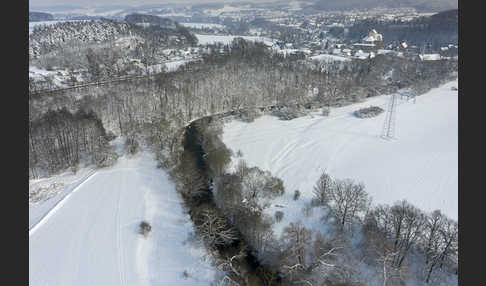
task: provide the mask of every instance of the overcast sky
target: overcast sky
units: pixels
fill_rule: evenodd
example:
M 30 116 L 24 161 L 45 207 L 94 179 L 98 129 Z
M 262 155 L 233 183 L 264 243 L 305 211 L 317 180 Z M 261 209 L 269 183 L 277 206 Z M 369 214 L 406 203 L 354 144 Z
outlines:
M 195 4 L 201 3 L 220 2 L 218 3 L 241 2 L 272 2 L 276 0 L 29 0 L 30 6 L 52 6 L 56 5 L 83 6 L 90 6 L 97 7 L 107 5 L 117 5 L 121 4 L 133 6 L 148 4 L 180 3 Z

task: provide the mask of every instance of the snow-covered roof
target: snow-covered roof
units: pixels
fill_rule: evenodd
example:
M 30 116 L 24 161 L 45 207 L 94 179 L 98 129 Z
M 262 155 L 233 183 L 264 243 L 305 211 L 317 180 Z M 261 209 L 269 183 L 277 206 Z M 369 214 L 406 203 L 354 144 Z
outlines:
M 419 59 L 424 60 L 440 60 L 441 58 L 440 54 L 422 54 L 418 56 L 421 58 Z
M 341 49 L 333 49 L 332 53 L 335 54 L 341 54 Z
M 322 54 L 318 55 L 310 57 L 311 60 L 322 61 L 328 62 L 337 61 L 349 61 L 350 59 L 343 57 L 334 55 L 326 54 Z
M 393 50 L 383 49 L 379 49 L 378 51 L 377 49 L 377 54 L 381 54 L 394 53 L 394 52 Z
M 381 33 L 380 35 L 375 29 L 372 29 L 368 35 L 364 38 L 363 39 L 364 42 L 368 42 L 383 41 L 383 37 Z
M 355 46 L 360 46 L 373 47 L 376 45 L 374 44 L 360 43 L 356 43 L 352 45 Z

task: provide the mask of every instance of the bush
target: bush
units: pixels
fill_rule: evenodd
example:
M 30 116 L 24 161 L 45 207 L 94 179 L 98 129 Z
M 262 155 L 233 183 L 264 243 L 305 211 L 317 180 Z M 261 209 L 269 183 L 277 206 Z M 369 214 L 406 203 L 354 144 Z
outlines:
M 260 115 L 256 110 L 250 109 L 252 110 L 243 110 L 238 113 L 236 118 L 244 122 L 250 123 L 260 116 Z
M 298 200 L 299 199 L 301 194 L 299 190 L 295 190 L 293 199 L 296 200 Z
M 117 135 L 112 132 L 113 131 L 108 131 L 106 135 L 106 139 L 109 141 L 111 141 L 115 139 L 116 137 L 117 139 Z
M 283 218 L 284 216 L 284 212 L 280 211 L 276 211 L 274 217 L 275 215 L 275 218 L 276 222 L 280 222 Z
M 330 108 L 326 107 L 323 107 L 322 110 L 322 115 L 325 116 L 329 116 L 330 114 Z
M 383 109 L 377 106 L 371 106 L 369 107 L 360 109 L 354 112 L 355 116 L 356 116 L 359 118 L 369 118 L 374 117 L 380 114 L 384 111 Z
M 189 274 L 187 270 L 184 270 L 182 274 L 183 278 L 185 279 L 189 278 Z
M 117 160 L 118 158 L 118 154 L 114 151 L 112 147 L 108 147 L 103 150 L 101 150 L 97 152 L 95 152 L 94 157 L 94 161 L 97 167 L 100 168 L 112 166 Z
M 287 107 L 282 107 L 282 108 L 272 111 L 272 115 L 277 117 L 282 120 L 290 120 L 300 117 L 307 115 L 304 112 L 299 110 L 295 108 Z
M 302 212 L 304 215 L 304 216 L 308 217 L 312 216 L 313 212 L 313 207 L 312 202 L 311 204 L 307 204 L 302 208 Z
M 134 136 L 129 136 L 128 138 L 127 136 L 125 143 L 125 147 L 128 153 L 133 155 L 137 153 L 139 148 L 139 145 L 137 141 Z
M 143 220 L 140 224 L 140 229 L 139 233 L 146 237 L 151 230 L 151 226 L 148 222 L 144 221 Z

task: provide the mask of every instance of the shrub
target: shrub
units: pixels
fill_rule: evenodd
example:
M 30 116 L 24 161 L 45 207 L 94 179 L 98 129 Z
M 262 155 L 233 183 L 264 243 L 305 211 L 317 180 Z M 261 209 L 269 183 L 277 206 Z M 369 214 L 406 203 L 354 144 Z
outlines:
M 377 106 L 371 106 L 369 107 L 360 109 L 354 112 L 355 116 L 359 118 L 369 118 L 374 117 L 380 114 L 384 111 L 383 109 Z
M 93 157 L 95 163 L 98 168 L 108 167 L 113 165 L 117 160 L 118 158 L 118 154 L 114 151 L 112 147 L 108 147 L 102 149 L 104 150 L 100 150 L 97 152 L 95 152 Z
M 148 222 L 144 221 L 143 220 L 140 224 L 140 232 L 139 230 L 140 234 L 141 234 L 146 237 L 151 230 L 151 226 Z
M 241 158 L 239 157 L 243 157 L 243 154 L 241 150 L 238 150 L 236 153 L 236 157 Z
M 322 110 L 322 115 L 325 116 L 329 116 L 330 114 L 330 108 L 328 107 L 323 107 Z
M 137 141 L 134 136 L 129 136 L 128 138 L 127 136 L 125 143 L 125 147 L 128 153 L 133 155 L 133 154 L 137 153 L 138 149 L 139 149 L 139 145 Z
M 189 274 L 187 270 L 184 270 L 182 274 L 183 278 L 185 279 L 189 278 Z
M 256 110 L 252 109 L 248 110 L 243 110 L 238 113 L 237 116 L 238 119 L 244 122 L 250 123 L 260 116 L 260 115 Z
M 73 164 L 75 165 L 71 166 L 71 170 L 75 175 L 79 169 L 79 168 L 78 164 Z
M 312 216 L 313 212 L 313 207 L 312 202 L 311 204 L 307 204 L 302 208 L 302 212 L 304 215 L 304 216 L 308 217 Z
M 107 131 L 106 138 L 109 141 L 111 141 L 115 139 L 116 137 L 117 139 L 117 135 L 115 134 L 111 131 Z
M 278 109 L 277 109 L 272 112 L 272 115 L 277 117 L 282 120 L 290 120 L 300 117 L 307 115 L 305 113 L 295 108 L 287 107 L 283 107 Z
M 274 217 L 275 215 L 275 218 L 276 222 L 280 222 L 283 218 L 284 216 L 284 212 L 280 211 L 276 211 Z
M 299 190 L 295 190 L 293 199 L 296 200 L 298 200 L 299 199 L 301 194 Z

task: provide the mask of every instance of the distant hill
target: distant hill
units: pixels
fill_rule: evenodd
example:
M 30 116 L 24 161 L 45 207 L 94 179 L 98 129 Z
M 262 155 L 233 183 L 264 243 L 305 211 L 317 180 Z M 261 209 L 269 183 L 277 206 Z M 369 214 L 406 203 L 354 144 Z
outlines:
M 102 20 L 96 21 L 65 22 L 60 22 L 52 25 L 37 27 L 29 36 L 29 54 L 32 56 L 37 56 L 51 52 L 64 46 L 68 43 L 77 43 L 78 45 L 82 43 L 98 43 L 116 39 L 122 36 L 129 35 L 132 30 L 133 30 L 130 24 L 108 20 Z
M 363 9 L 367 9 L 379 7 L 393 8 L 406 7 L 416 8 L 418 11 L 427 12 L 435 12 L 453 9 L 458 9 L 458 0 L 317 0 L 312 7 L 318 10 L 340 10 Z
M 54 20 L 54 18 L 52 14 L 41 12 L 29 12 L 29 22 L 40 21 L 45 21 Z
M 143 23 L 171 29 L 175 29 L 177 25 L 177 23 L 171 19 L 159 17 L 154 15 L 142 14 L 130 14 L 126 16 L 125 17 L 125 21 L 131 24 L 139 24 Z

